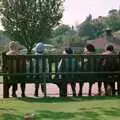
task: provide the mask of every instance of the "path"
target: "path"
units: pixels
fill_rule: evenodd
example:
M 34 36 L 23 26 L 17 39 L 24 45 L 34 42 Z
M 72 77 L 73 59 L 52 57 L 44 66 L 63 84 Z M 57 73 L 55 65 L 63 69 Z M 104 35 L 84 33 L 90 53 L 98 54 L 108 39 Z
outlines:
M 54 97 L 58 97 L 59 95 L 59 90 L 57 86 L 53 84 L 47 84 L 47 96 Z M 26 96 L 33 97 L 34 95 L 34 91 L 35 87 L 34 89 L 34 84 L 27 84 L 26 87 Z M 89 84 L 86 83 L 83 88 L 83 95 L 87 95 L 88 93 Z M 95 83 L 92 88 L 92 92 L 93 94 L 97 94 L 97 83 Z M 3 94 L 3 84 L 0 84 L 0 98 L 2 98 Z M 18 85 L 18 89 L 17 94 L 20 98 L 21 94 L 20 85 Z M 68 93 L 70 97 L 71 95 L 71 88 L 69 84 L 68 86 Z M 39 89 L 39 96 L 42 97 L 43 97 L 43 95 L 41 91 L 41 89 Z M 76 88 L 77 94 L 79 90 L 79 86 L 77 82 Z M 10 89 L 10 96 L 11 94 L 11 87 Z

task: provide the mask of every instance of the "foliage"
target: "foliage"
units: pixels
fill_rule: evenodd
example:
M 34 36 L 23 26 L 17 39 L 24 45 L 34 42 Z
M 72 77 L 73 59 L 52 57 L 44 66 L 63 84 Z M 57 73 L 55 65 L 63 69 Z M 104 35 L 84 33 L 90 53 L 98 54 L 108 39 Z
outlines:
M 1 9 L 2 19 L 2 23 L 7 33 L 16 41 L 18 41 L 28 49 L 28 53 L 29 51 L 30 53 L 33 46 L 36 42 L 43 41 L 44 41 L 49 37 L 50 37 L 52 29 L 58 25 L 61 18 L 62 18 L 63 12 L 63 4 L 64 0 L 1 0 Z
M 89 39 L 94 39 L 102 35 L 103 34 L 105 29 L 107 28 L 111 28 L 113 32 L 120 30 L 120 10 L 113 9 L 108 12 L 109 14 L 109 15 L 105 17 L 101 17 L 101 16 L 96 19 L 92 19 L 92 15 L 90 15 L 87 17 L 86 17 L 85 21 L 77 26 L 78 32 L 81 37 L 87 37 Z
M 104 21 L 107 26 L 108 27 L 112 29 L 112 31 L 116 31 L 120 30 L 120 16 L 116 15 L 117 16 L 114 15 L 112 16 L 107 17 Z
M 106 25 L 105 25 L 104 21 L 100 20 L 95 20 L 95 22 L 94 20 L 92 24 L 93 24 L 94 33 L 93 34 L 94 38 L 96 38 L 102 35 L 103 34 L 105 29 L 106 29 Z
M 94 39 L 98 37 L 103 34 L 104 30 L 106 26 L 104 23 L 105 22 L 101 20 L 100 21 L 98 17 L 98 19 L 93 19 L 92 21 L 92 17 L 93 16 L 89 15 L 84 22 L 77 26 L 78 32 L 81 37 L 86 37 L 88 39 Z
M 118 13 L 117 9 L 113 9 L 111 10 L 107 13 L 111 16 L 116 16 Z
M 53 31 L 53 36 L 61 36 L 59 35 L 63 36 L 61 35 L 66 35 L 67 33 L 71 31 L 71 27 L 68 25 L 63 24 L 59 26 Z
M 98 18 L 94 19 L 93 19 L 91 14 L 89 14 L 86 18 L 84 22 L 76 26 L 76 29 L 69 27 L 71 26 L 65 25 L 64 24 L 59 26 L 59 27 L 54 30 L 53 35 L 51 40 L 52 42 L 56 47 L 58 49 L 62 50 L 63 48 L 68 46 L 69 44 L 74 43 L 79 43 L 86 40 L 95 39 L 101 36 L 104 36 L 105 31 L 107 28 L 111 28 L 113 32 L 120 30 L 120 10 L 113 9 L 108 12 L 108 16 L 104 17 L 100 16 Z
M 92 15 L 90 14 L 86 17 L 85 22 L 91 22 L 92 20 Z
M 84 22 L 78 26 L 77 25 L 79 36 L 84 37 L 85 36 L 89 38 L 87 39 L 93 39 L 94 37 L 94 31 L 95 33 L 94 27 L 92 23 L 93 22 L 87 22 L 89 21 L 85 22 L 87 21 Z
M 78 42 L 77 43 L 79 42 L 80 44 L 81 38 L 78 34 L 78 33 L 73 27 L 71 28 L 70 26 L 66 25 L 62 24 L 64 25 L 60 25 L 59 27 L 55 29 L 53 33 L 53 37 L 51 39 L 52 44 L 54 44 L 58 50 L 58 52 L 61 52 L 64 48 L 69 46 L 70 44 Z

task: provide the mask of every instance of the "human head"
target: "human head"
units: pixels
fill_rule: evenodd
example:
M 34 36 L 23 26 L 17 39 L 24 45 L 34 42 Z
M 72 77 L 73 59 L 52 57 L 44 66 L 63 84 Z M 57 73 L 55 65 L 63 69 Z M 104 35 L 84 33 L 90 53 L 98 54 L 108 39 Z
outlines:
M 95 47 L 91 44 L 87 44 L 86 48 L 88 52 L 95 52 Z
M 18 42 L 12 41 L 9 43 L 9 50 L 17 51 L 18 50 L 17 43 Z
M 70 48 L 65 48 L 65 52 L 68 54 L 73 54 L 73 50 Z
M 40 43 L 36 44 L 35 51 L 37 54 L 41 54 L 45 51 L 44 50 L 45 47 L 43 43 L 39 42 Z
M 108 45 L 106 48 L 107 51 L 112 51 L 110 52 L 114 51 L 114 47 L 112 45 Z

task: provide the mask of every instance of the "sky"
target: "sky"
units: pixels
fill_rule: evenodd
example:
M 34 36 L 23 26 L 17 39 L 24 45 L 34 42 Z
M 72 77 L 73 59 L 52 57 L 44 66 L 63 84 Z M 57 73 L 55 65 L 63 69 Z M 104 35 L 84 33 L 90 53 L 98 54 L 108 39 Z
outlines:
M 62 23 L 67 24 L 71 26 L 74 25 L 74 26 L 84 21 L 86 17 L 90 14 L 92 14 L 93 18 L 97 18 L 99 16 L 105 16 L 107 15 L 109 10 L 114 9 L 119 9 L 120 7 L 120 0 L 65 0 L 64 7 L 64 11 L 62 21 Z M 1 21 L 0 23 L 0 29 L 4 29 L 3 28 L 1 25 Z
M 70 25 L 75 25 L 80 23 L 84 21 L 86 17 L 90 14 L 92 14 L 93 18 L 97 18 L 99 16 L 104 16 L 108 15 L 108 11 L 112 9 L 119 9 L 120 7 L 120 0 L 66 0 L 64 4 L 64 12 L 62 20 L 62 23 Z

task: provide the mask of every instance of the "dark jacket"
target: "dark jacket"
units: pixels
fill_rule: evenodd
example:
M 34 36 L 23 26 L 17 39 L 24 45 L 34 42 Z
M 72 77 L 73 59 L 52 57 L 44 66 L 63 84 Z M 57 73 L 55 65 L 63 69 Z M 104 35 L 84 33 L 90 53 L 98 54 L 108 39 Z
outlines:
M 78 79 L 78 74 L 73 73 L 72 75 L 72 72 L 79 72 L 80 70 L 80 64 L 79 63 L 74 57 L 70 56 L 70 57 L 63 59 L 62 58 L 58 66 L 58 72 L 61 72 L 61 74 L 59 74 L 58 75 L 58 79 L 71 80 Z M 68 74 L 62 74 L 63 73 L 65 72 L 68 72 Z

